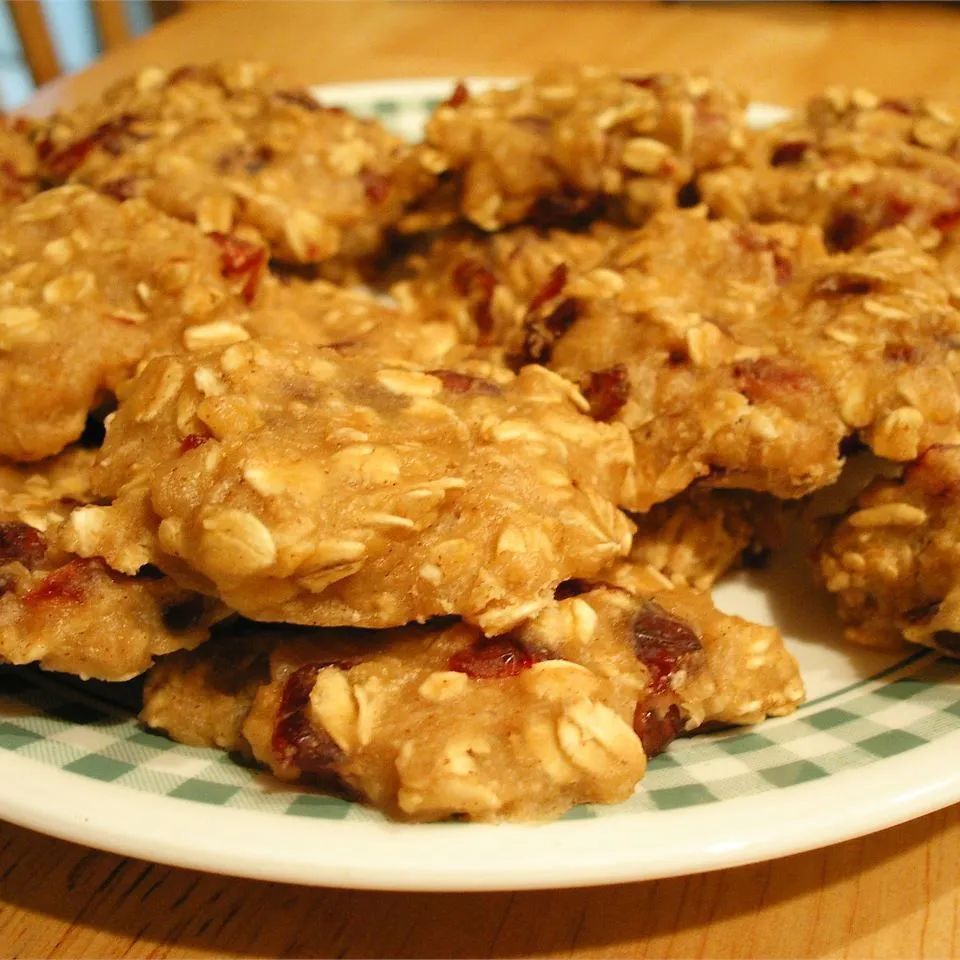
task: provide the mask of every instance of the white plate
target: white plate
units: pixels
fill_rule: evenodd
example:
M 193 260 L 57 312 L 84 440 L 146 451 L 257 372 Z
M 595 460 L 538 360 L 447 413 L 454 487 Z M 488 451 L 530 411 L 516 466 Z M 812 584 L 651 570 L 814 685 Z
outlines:
M 662 877 L 726 867 L 811 849 L 895 824 L 960 800 L 960 666 L 920 651 L 907 658 L 844 647 L 827 598 L 813 583 L 803 557 L 787 552 L 767 571 L 740 575 L 719 587 L 715 598 L 725 610 L 780 626 L 801 663 L 810 699 L 799 712 L 756 728 L 679 741 L 653 762 L 635 797 L 616 807 L 580 807 L 560 821 L 541 825 L 392 824 L 362 807 L 283 786 L 214 752 L 179 746 L 140 730 L 129 712 L 111 705 L 113 691 L 104 685 L 82 685 L 29 671 L 0 671 L 0 816 L 42 832 L 119 853 L 217 872 L 299 883 L 397 890 L 484 890 L 575 886 Z M 320 88 L 322 98 L 381 117 L 408 135 L 415 135 L 430 104 L 448 95 L 451 81 L 407 81 Z M 752 116 L 760 124 L 783 115 L 777 108 L 757 107 Z

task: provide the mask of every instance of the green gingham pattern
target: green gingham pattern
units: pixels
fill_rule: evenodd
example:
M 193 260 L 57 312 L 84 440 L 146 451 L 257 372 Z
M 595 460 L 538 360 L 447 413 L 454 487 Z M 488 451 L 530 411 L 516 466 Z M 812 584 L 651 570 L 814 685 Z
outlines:
M 675 742 L 665 754 L 651 761 L 641 788 L 632 799 L 615 807 L 581 806 L 567 814 L 567 819 L 613 817 L 654 809 L 680 809 L 778 790 L 872 764 L 920 747 L 960 730 L 960 664 L 921 651 L 871 677 L 805 705 L 790 717 L 769 721 L 757 730 L 741 730 Z M 286 786 L 218 751 L 182 746 L 140 728 L 130 710 L 117 706 L 116 686 L 80 684 L 30 670 L 0 669 L 0 748 L 88 779 L 112 783 L 122 788 L 197 803 L 260 811 L 267 814 L 342 820 L 378 820 L 380 815 L 359 805 Z M 345 106 L 358 114 L 378 118 L 398 134 L 415 140 L 437 99 L 423 95 L 388 100 L 380 96 L 325 96 L 322 90 L 317 92 L 326 103 Z M 137 696 L 120 687 L 130 702 Z
M 378 119 L 391 131 L 411 141 L 418 139 L 428 116 L 440 101 L 435 98 L 418 98 L 407 100 L 394 100 L 379 98 L 353 100 L 347 105 L 353 114 Z M 334 101 L 333 105 L 339 105 Z
M 960 664 L 920 652 L 870 678 L 808 704 L 792 716 L 767 722 L 762 727 L 679 741 L 652 762 L 640 789 L 632 799 L 616 807 L 582 806 L 570 812 L 569 819 L 617 816 L 652 809 L 677 809 L 778 790 L 878 762 L 932 742 L 960 730 Z M 80 685 L 32 671 L 0 672 L 0 748 L 90 779 L 110 782 L 129 789 L 196 802 L 286 815 L 341 819 L 379 819 L 379 815 L 361 806 L 281 784 L 217 751 L 182 746 L 140 728 L 130 713 L 85 692 Z

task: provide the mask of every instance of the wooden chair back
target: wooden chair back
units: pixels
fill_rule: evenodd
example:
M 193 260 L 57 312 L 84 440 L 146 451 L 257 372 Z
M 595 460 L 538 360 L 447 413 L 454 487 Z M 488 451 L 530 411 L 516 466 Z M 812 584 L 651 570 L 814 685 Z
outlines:
M 62 69 L 40 0 L 6 0 L 23 50 L 24 56 L 34 81 L 38 86 L 61 75 Z M 131 33 L 124 6 L 121 0 L 89 0 L 102 50 L 108 50 L 130 39 Z

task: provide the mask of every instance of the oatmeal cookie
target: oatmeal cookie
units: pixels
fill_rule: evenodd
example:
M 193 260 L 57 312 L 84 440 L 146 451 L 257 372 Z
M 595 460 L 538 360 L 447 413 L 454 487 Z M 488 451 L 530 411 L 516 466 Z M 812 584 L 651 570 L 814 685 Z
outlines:
M 719 614 L 704 596 L 670 590 L 650 598 L 598 585 L 577 596 L 550 603 L 534 620 L 505 635 L 489 639 L 463 623 L 436 623 L 379 633 L 330 629 L 296 633 L 266 626 L 257 646 L 245 648 L 241 670 L 228 666 L 229 635 L 194 653 L 175 655 L 160 665 L 147 682 L 142 720 L 186 742 L 217 745 L 249 753 L 283 779 L 304 781 L 364 801 L 397 818 L 423 821 L 458 816 L 473 819 L 545 819 L 581 802 L 617 802 L 629 796 L 651 757 L 680 733 L 710 722 L 749 723 L 794 709 L 803 694 L 795 664 L 775 631 Z M 264 680 L 264 651 L 269 652 L 270 680 Z
M 562 292 L 567 293 L 562 303 L 579 295 L 589 298 L 614 293 L 621 280 L 612 268 L 613 252 L 632 236 L 631 231 L 600 222 L 584 232 L 518 227 L 491 235 L 459 230 L 442 233 L 424 250 L 406 258 L 406 276 L 391 287 L 390 294 L 409 314 L 455 326 L 460 343 L 502 347 L 507 357 L 517 362 L 524 358 L 527 316 Z
M 350 293 L 321 282 L 281 282 L 265 274 L 266 250 L 234 236 L 203 237 L 195 228 L 159 213 L 141 200 L 118 203 L 83 187 L 63 187 L 43 193 L 13 210 L 0 226 L 0 455 L 23 461 L 51 455 L 81 435 L 89 411 L 118 389 L 144 358 L 161 353 L 203 350 L 265 334 L 303 339 L 312 343 L 342 342 L 347 338 L 382 353 L 436 363 L 457 337 L 451 325 L 440 322 L 423 324 L 360 293 Z
M 702 197 L 715 212 L 727 218 L 806 223 L 821 225 L 831 249 L 849 250 L 878 232 L 900 224 L 925 237 L 930 247 L 951 236 L 960 224 L 960 117 L 943 105 L 923 99 L 882 99 L 867 91 L 834 88 L 812 99 L 798 116 L 751 136 L 745 163 L 706 173 L 698 181 Z
M 99 558 L 82 559 L 62 549 L 57 538 L 58 526 L 76 505 L 90 500 L 92 451 L 70 450 L 55 458 L 26 467 L 3 466 L 0 470 L 0 661 L 14 664 L 39 663 L 43 668 L 106 680 L 125 680 L 146 670 L 156 656 L 195 646 L 206 638 L 210 624 L 224 615 L 215 602 L 178 587 L 157 572 L 134 578 L 111 572 Z
M 275 258 L 304 263 L 319 262 L 335 256 L 358 257 L 373 252 L 410 200 L 434 182 L 411 148 L 375 121 L 358 119 L 337 108 L 324 107 L 304 88 L 288 86 L 264 64 L 238 63 L 183 67 L 170 72 L 152 66 L 110 88 L 99 100 L 53 118 L 40 148 L 45 174 L 55 182 L 83 183 L 119 199 L 141 197 L 175 217 L 196 223 L 206 233 L 229 233 L 239 226 L 253 227 L 265 238 Z
M 264 264 L 264 250 L 227 237 L 219 245 L 139 201 L 121 204 L 81 187 L 65 187 L 43 193 L 13 209 L 0 225 L 0 454 L 20 460 L 38 459 L 57 452 L 81 435 L 89 411 L 131 373 L 143 356 L 179 347 L 181 339 L 203 338 L 212 330 L 232 330 L 236 338 L 248 336 L 241 326 L 217 324 L 226 309 L 237 314 Z
M 409 213 L 404 229 L 420 228 L 460 216 L 487 231 L 522 222 L 565 223 L 595 216 L 605 200 L 614 200 L 619 214 L 640 223 L 651 211 L 676 205 L 678 191 L 700 171 L 739 160 L 744 142 L 744 101 L 738 94 L 703 77 L 672 74 L 627 77 L 607 70 L 570 66 L 548 68 L 516 87 L 473 94 L 461 83 L 427 122 L 424 163 L 445 176 L 438 194 L 427 201 L 425 210 Z
M 839 442 L 855 431 L 880 456 L 907 462 L 932 444 L 956 439 L 960 402 L 957 377 L 960 315 L 937 264 L 906 230 L 889 231 L 857 251 L 828 255 L 817 230 L 788 224 L 760 225 L 708 220 L 700 210 L 658 214 L 642 228 L 627 232 L 604 254 L 592 238 L 520 232 L 455 248 L 454 256 L 443 255 L 422 286 L 415 277 L 402 291 L 408 303 L 422 302 L 425 313 L 433 316 L 432 295 L 460 301 L 466 316 L 489 318 L 488 328 L 525 359 L 543 363 L 579 385 L 597 419 L 622 422 L 630 429 L 636 448 L 636 500 L 622 505 L 639 511 L 674 495 L 702 476 L 712 485 L 745 488 L 794 499 L 833 482 L 840 468 Z M 467 269 L 482 277 L 482 300 L 458 291 L 456 274 Z
M 903 639 L 937 649 L 954 656 L 960 654 L 960 447 L 946 446 L 930 449 L 898 479 L 880 479 L 871 484 L 820 545 L 816 559 L 823 582 L 836 597 L 847 639 L 859 644 L 884 647 L 897 646 Z
M 99 555 L 126 573 L 152 561 L 184 585 L 214 594 L 251 619 L 333 626 L 388 627 L 443 614 L 459 614 L 494 634 L 537 612 L 562 579 L 592 575 L 628 550 L 633 526 L 612 504 L 632 474 L 632 447 L 623 426 L 598 424 L 581 412 L 586 403 L 571 384 L 546 369 L 530 365 L 517 375 L 490 365 L 486 376 L 393 363 L 363 351 L 313 349 L 288 341 L 250 341 L 208 353 L 153 361 L 133 383 L 109 427 L 98 465 L 98 492 L 115 504 L 75 511 L 70 520 L 74 548 L 84 556 Z

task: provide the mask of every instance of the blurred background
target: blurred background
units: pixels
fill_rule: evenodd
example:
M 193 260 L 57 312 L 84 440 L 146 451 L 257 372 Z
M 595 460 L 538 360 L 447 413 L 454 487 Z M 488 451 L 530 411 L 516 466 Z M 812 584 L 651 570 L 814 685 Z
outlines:
M 104 51 L 148 30 L 180 8 L 179 0 L 0 0 L 0 105 L 6 109 L 16 108 L 26 101 L 36 86 L 59 75 L 80 69 Z

